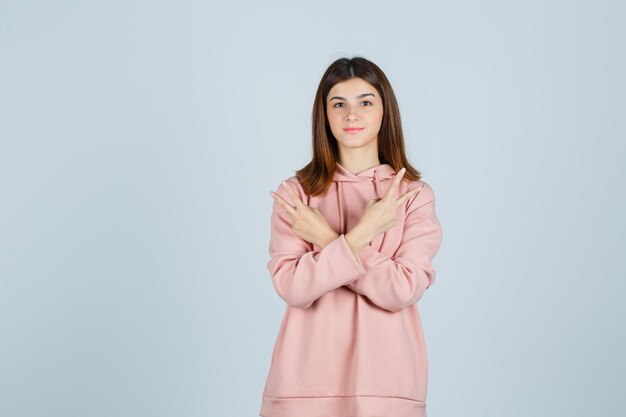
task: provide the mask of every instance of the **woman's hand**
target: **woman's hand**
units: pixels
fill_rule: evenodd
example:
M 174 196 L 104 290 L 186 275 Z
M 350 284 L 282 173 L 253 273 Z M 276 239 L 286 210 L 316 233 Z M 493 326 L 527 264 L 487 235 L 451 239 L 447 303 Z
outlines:
M 275 192 L 270 192 L 271 196 L 286 209 L 291 216 L 291 225 L 292 229 L 298 236 L 306 241 L 322 247 L 339 236 L 329 225 L 320 212 L 315 208 L 308 206 L 301 201 L 298 196 L 284 180 L 282 183 L 285 187 L 292 201 L 295 201 L 295 208 Z
M 366 237 L 367 242 L 372 241 L 375 237 L 393 227 L 397 222 L 397 209 L 404 204 L 410 198 L 417 194 L 419 190 L 415 189 L 406 192 L 399 198 L 395 201 L 394 196 L 397 190 L 406 170 L 403 167 L 396 175 L 393 182 L 385 195 L 380 200 L 369 200 L 366 205 L 364 212 L 359 222 L 355 227 L 358 231 L 358 235 Z

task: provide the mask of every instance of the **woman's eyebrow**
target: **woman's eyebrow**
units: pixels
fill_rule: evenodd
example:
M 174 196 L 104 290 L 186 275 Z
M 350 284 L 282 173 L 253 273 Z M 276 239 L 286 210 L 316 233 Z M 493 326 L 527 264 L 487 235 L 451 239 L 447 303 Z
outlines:
M 355 99 L 358 99 L 369 95 L 375 97 L 375 95 L 371 93 L 363 93 L 355 97 Z M 347 100 L 343 97 L 337 96 L 334 96 L 328 100 L 331 101 L 334 99 Z

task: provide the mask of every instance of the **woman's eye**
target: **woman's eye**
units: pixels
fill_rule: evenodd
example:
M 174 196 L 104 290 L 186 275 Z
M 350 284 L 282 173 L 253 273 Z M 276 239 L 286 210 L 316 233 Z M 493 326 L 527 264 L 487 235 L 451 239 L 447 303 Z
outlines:
M 344 103 L 335 103 L 333 106 L 334 108 L 343 107 Z M 361 102 L 365 105 L 368 106 L 368 107 L 373 105 L 373 103 L 369 101 L 368 101 Z

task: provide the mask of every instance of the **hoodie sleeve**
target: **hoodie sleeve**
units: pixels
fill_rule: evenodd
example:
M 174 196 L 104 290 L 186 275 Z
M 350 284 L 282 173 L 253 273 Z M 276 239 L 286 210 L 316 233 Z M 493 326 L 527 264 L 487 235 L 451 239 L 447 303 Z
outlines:
M 365 274 L 365 268 L 353 254 L 344 234 L 329 243 L 321 249 L 313 249 L 313 245 L 299 237 L 291 228 L 291 218 L 289 212 L 274 200 L 271 218 L 271 228 L 269 248 L 271 259 L 268 263 L 267 267 L 271 275 L 274 287 L 280 297 L 290 306 L 306 309 L 318 298 L 328 292 L 346 284 Z M 291 199 L 282 184 L 276 192 L 286 201 L 291 203 Z M 292 189 L 297 190 L 301 200 L 305 201 L 300 185 L 288 180 Z
M 428 287 L 434 283 L 436 272 L 431 263 L 441 245 L 442 235 L 442 229 L 435 212 L 435 200 L 432 188 L 426 182 L 422 189 L 408 206 L 400 245 L 392 257 L 386 256 L 370 245 L 366 246 L 359 255 L 358 260 L 366 270 L 365 275 L 345 285 L 354 291 L 367 297 L 376 305 L 391 312 L 395 312 L 405 308 L 417 302 Z

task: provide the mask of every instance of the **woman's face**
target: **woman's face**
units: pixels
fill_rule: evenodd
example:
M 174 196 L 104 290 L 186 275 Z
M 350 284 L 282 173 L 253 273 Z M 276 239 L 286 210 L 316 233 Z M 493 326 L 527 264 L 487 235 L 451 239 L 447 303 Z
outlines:
M 329 92 L 326 103 L 328 119 L 331 131 L 338 142 L 339 147 L 349 148 L 362 147 L 368 145 L 377 145 L 378 133 L 380 129 L 383 115 L 383 107 L 381 98 L 374 87 L 362 79 L 355 77 L 334 85 Z M 360 130 L 350 131 L 346 128 L 360 128 Z

